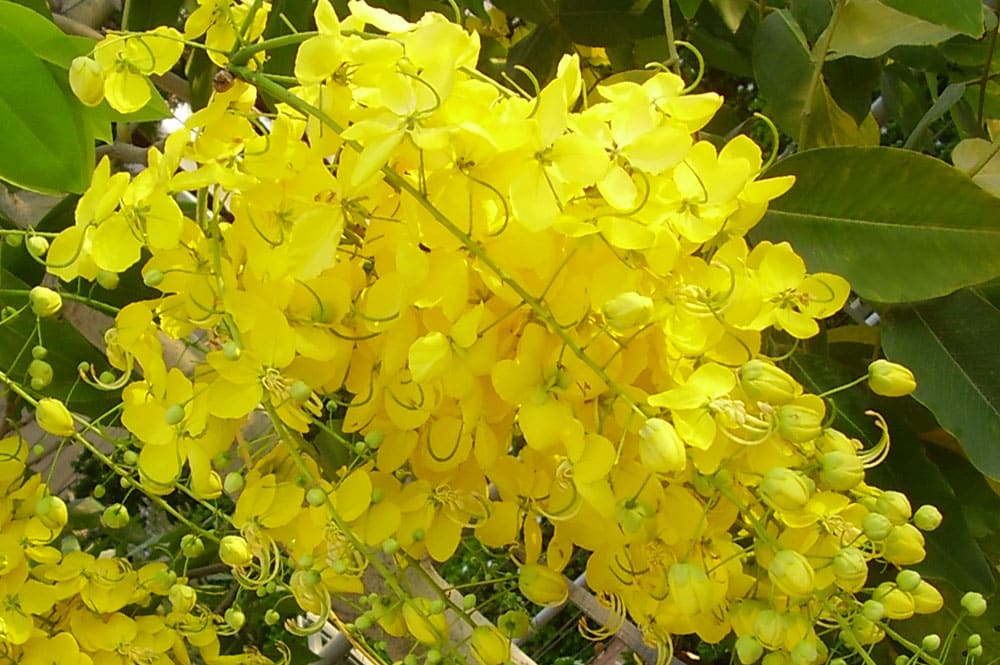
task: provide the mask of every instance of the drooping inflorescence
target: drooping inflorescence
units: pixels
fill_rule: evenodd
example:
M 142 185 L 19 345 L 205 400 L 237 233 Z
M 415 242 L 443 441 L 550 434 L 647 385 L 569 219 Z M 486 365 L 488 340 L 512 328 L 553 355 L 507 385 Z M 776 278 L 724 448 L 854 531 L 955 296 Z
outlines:
M 888 621 L 938 610 L 942 596 L 912 570 L 875 585 L 868 580 L 870 561 L 909 567 L 925 557 L 921 529 L 937 526 L 929 507 L 913 516 L 906 497 L 865 484 L 865 470 L 883 459 L 890 439 L 868 447 L 832 428 L 828 405 L 766 356 L 770 331 L 805 340 L 844 305 L 850 286 L 835 274 L 810 274 L 789 244 L 748 243 L 745 236 L 793 179 L 761 177 L 762 151 L 746 136 L 717 147 L 698 135 L 723 102 L 715 93 L 695 93 L 668 70 L 585 90 L 577 57 L 564 57 L 553 80 L 531 95 L 507 88 L 478 74 L 479 37 L 435 13 L 413 23 L 355 0 L 342 19 L 322 0 L 316 6 L 317 32 L 299 34 L 294 83 L 276 82 L 261 71 L 268 44 L 259 40 L 269 3 L 200 2 L 184 34 L 228 73 L 209 102 L 149 154 L 149 166 L 133 178 L 102 160 L 76 210 L 76 223 L 52 240 L 47 270 L 63 280 L 121 273 L 137 263 L 158 297 L 125 305 L 106 337 L 108 362 L 123 378 L 121 423 L 130 431 L 139 488 L 154 496 L 168 496 L 180 486 L 198 500 L 237 496 L 218 555 L 246 590 L 285 587 L 302 609 L 326 619 L 337 596 L 364 598 L 369 608 L 354 625 L 409 635 L 429 651 L 452 648 L 443 600 L 416 595 L 398 569 L 424 558 L 446 562 L 466 536 L 509 552 L 519 563 L 519 590 L 533 604 L 557 604 L 567 597 L 563 571 L 573 556 L 584 552 L 588 585 L 666 657 L 674 635 L 695 634 L 712 643 L 735 633 L 739 661 L 814 665 L 884 639 Z M 134 111 L 149 98 L 147 75 L 167 72 L 181 55 L 182 34 L 162 28 L 147 34 L 110 36 L 70 71 L 81 99 Z M 509 634 L 480 626 L 472 631 L 470 653 L 487 665 L 509 658 Z M 904 369 L 880 362 L 870 373 L 879 394 L 907 394 L 914 382 Z M 63 437 L 75 431 L 69 412 L 43 400 L 38 416 Z M 189 366 L 167 363 L 171 343 L 195 345 Z M 382 578 L 387 592 L 373 599 L 364 595 L 372 571 Z M 194 214 L 186 214 L 176 200 L 183 191 L 195 194 Z M 30 571 L 39 581 L 61 565 L 58 558 Z M 193 611 L 183 591 L 169 591 L 171 605 Z M 342 448 L 340 455 L 325 455 L 320 442 Z

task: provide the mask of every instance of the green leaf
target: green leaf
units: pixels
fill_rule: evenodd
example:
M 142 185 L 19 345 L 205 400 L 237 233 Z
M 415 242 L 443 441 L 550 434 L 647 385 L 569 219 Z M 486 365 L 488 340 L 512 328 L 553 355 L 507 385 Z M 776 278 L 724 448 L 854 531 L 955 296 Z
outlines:
M 740 26 L 748 8 L 749 4 L 749 0 L 709 0 L 732 33 L 736 33 Z
M 865 58 L 876 58 L 899 45 L 923 45 L 940 43 L 959 33 L 954 29 L 928 22 L 888 7 L 877 0 L 853 0 L 844 6 L 831 37 L 829 59 L 850 55 Z
M 46 192 L 82 192 L 89 183 L 93 157 L 86 152 L 86 136 L 80 135 L 78 101 L 68 97 L 41 60 L 7 28 L 0 28 L 0 39 L 5 44 L 0 53 L 0 124 L 4 129 L 4 139 L 0 144 L 0 178 L 23 188 Z
M 605 46 L 630 42 L 641 38 L 662 35 L 665 29 L 661 2 L 650 2 L 638 12 L 628 3 L 616 2 L 611 4 L 605 0 L 563 0 L 560 5 L 559 20 L 572 42 L 592 46 Z
M 912 150 L 917 148 L 923 141 L 926 132 L 932 124 L 950 110 L 964 95 L 966 87 L 965 83 L 952 83 L 945 88 L 931 107 L 922 117 L 904 144 L 903 148 Z
M 293 25 L 294 29 L 302 32 L 315 29 L 313 18 L 313 14 L 315 7 L 315 0 L 273 0 L 264 33 L 264 38 L 268 39 L 288 34 L 292 31 L 288 24 Z M 282 48 L 269 53 L 264 67 L 265 71 L 282 75 L 292 75 L 297 48 Z
M 704 0 L 676 0 L 676 3 L 681 12 L 685 20 L 690 20 L 695 16 L 703 1 Z
M 934 24 L 948 27 L 972 37 L 978 38 L 982 36 L 984 29 L 983 3 L 979 0 L 879 0 L 884 4 L 906 14 L 917 17 Z
M 179 28 L 181 23 L 181 8 L 184 4 L 184 0 L 125 0 L 122 17 L 122 29 L 129 31 L 145 31 L 160 26 L 167 26 Z
M 791 0 L 789 9 L 810 42 L 814 42 L 827 26 L 832 14 L 832 6 L 829 0 Z
M 1000 348 L 994 342 L 1000 338 L 1000 309 L 981 295 L 971 290 L 963 290 L 946 298 L 912 308 L 893 310 L 888 313 L 883 334 L 883 343 L 887 356 L 910 367 L 919 381 L 914 397 L 932 411 L 941 425 L 958 439 L 971 462 L 983 473 L 995 479 L 1000 479 Z
M 797 182 L 789 193 L 773 202 L 762 223 L 752 233 L 752 238 L 791 242 L 812 271 L 832 271 L 846 277 L 860 296 L 877 302 L 911 302 L 933 298 L 1000 276 L 1000 229 L 994 221 L 1000 217 L 1000 202 L 952 167 L 932 157 L 893 148 L 871 147 L 867 148 L 829 148 L 802 152 L 780 161 L 767 172 L 767 176 L 795 174 Z
M 776 10 L 767 15 L 756 31 L 753 49 L 753 65 L 754 75 L 761 94 L 768 103 L 769 115 L 783 132 L 798 137 L 802 110 L 805 104 L 813 68 L 807 39 L 792 14 L 785 10 Z
M 557 0 L 498 0 L 491 3 L 503 11 L 511 18 L 516 17 L 540 25 L 544 24 L 554 19 L 558 15 L 559 7 Z
M 836 104 L 852 117 L 857 124 L 862 123 L 871 111 L 873 95 L 878 86 L 882 68 L 879 61 L 849 57 L 845 57 L 825 63 L 823 71 L 823 77 Z
M 880 138 L 878 125 L 869 112 L 860 124 L 840 107 L 832 97 L 822 78 L 818 83 L 811 99 L 807 115 L 803 115 L 799 138 L 800 149 L 830 146 L 871 146 L 878 145 Z
M 16 4 L 18 4 L 26 7 L 37 13 L 47 19 L 51 19 L 52 16 L 51 11 L 46 0 L 16 0 Z
M 85 38 L 67 36 L 53 23 L 37 12 L 17 3 L 0 0 L 0 28 L 12 33 L 39 58 L 67 70 L 73 58 L 90 51 L 95 41 Z
M 509 49 L 507 61 L 507 73 L 527 90 L 531 90 L 531 84 L 525 76 L 514 69 L 514 65 L 519 64 L 530 69 L 542 84 L 554 77 L 558 63 L 564 53 L 573 48 L 572 44 L 559 24 L 555 22 L 550 22 L 537 28 Z
M 65 401 L 72 410 L 94 417 L 104 412 L 119 402 L 119 396 L 111 392 L 99 391 L 79 381 L 76 367 L 83 360 L 102 368 L 108 367 L 107 361 L 70 323 L 57 318 L 40 320 L 41 338 L 49 352 L 45 359 L 54 368 L 53 382 L 41 392 L 41 396 L 55 397 Z M 35 330 L 36 318 L 29 310 L 0 328 L 0 365 L 8 375 L 27 384 L 27 367 L 31 360 L 30 347 L 38 342 L 38 334 Z M 26 291 L 31 287 L 6 270 L 0 270 L 0 285 L 5 289 Z M 27 295 L 4 294 L 0 298 L 3 304 L 20 308 L 27 302 Z

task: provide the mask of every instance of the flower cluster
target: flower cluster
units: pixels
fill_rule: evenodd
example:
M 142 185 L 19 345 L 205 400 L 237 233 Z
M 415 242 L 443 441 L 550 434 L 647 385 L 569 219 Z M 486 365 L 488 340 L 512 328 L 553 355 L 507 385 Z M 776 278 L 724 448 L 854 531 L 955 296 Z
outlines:
M 830 427 L 828 408 L 764 354 L 770 331 L 805 340 L 846 303 L 849 285 L 835 274 L 810 274 L 788 243 L 748 245 L 745 235 L 792 182 L 790 177 L 763 179 L 761 150 L 745 136 L 718 147 L 698 135 L 723 102 L 716 93 L 694 93 L 668 70 L 584 91 L 577 57 L 564 57 L 554 80 L 532 94 L 503 87 L 477 73 L 478 36 L 434 13 L 414 23 L 354 0 L 343 19 L 323 0 L 315 8 L 316 32 L 299 34 L 294 84 L 286 88 L 260 71 L 267 43 L 256 43 L 261 4 L 198 1 L 186 36 L 207 35 L 209 54 L 227 69 L 209 103 L 149 154 L 149 167 L 133 178 L 101 162 L 70 226 L 51 243 L 48 271 L 65 280 L 121 272 L 141 261 L 144 282 L 162 295 L 124 307 L 107 335 L 109 364 L 123 373 L 122 423 L 132 433 L 142 490 L 164 496 L 182 485 L 195 497 L 239 496 L 220 555 L 247 589 L 280 582 L 305 609 L 325 619 L 335 594 L 362 594 L 366 570 L 423 558 L 446 561 L 467 535 L 518 558 L 522 595 L 540 605 L 566 599 L 564 569 L 574 552 L 586 551 L 587 583 L 667 655 L 673 635 L 694 633 L 713 643 L 735 632 L 740 661 L 812 665 L 882 639 L 889 621 L 939 609 L 937 590 L 910 570 L 877 585 L 867 580 L 870 561 L 909 566 L 925 556 L 920 528 L 936 527 L 932 508 L 912 513 L 905 496 L 866 485 L 864 472 L 887 454 L 888 436 L 869 448 Z M 126 110 L 142 100 L 132 76 L 163 72 L 181 52 L 162 29 L 145 35 L 108 37 L 95 51 L 109 104 Z M 441 601 L 417 597 L 387 577 L 388 590 L 359 621 L 438 649 L 450 639 Z M 872 368 L 872 385 L 885 394 L 908 393 L 903 369 L 880 364 Z M 472 649 L 488 665 L 505 658 L 501 633 L 479 628 Z M 169 367 L 163 346 L 174 339 L 201 348 L 194 368 Z M 196 214 L 187 217 L 174 200 L 179 192 L 195 192 Z M 319 442 L 343 449 L 330 466 Z M 837 627 L 834 641 L 820 639 L 819 625 Z M 253 425 L 263 413 L 272 425 L 262 433 Z M 227 468 L 235 444 L 242 468 Z M 74 84 L 86 101 L 100 96 Z

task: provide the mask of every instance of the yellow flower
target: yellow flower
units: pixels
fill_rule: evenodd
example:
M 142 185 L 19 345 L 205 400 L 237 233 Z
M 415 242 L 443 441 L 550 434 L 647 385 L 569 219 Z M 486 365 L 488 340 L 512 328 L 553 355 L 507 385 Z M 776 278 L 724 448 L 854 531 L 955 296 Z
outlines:
M 108 102 L 115 110 L 125 113 L 137 111 L 147 104 L 152 95 L 148 76 L 164 74 L 174 66 L 182 54 L 184 47 L 181 34 L 173 28 L 161 26 L 149 32 L 135 35 L 109 35 L 94 47 L 93 58 L 105 74 L 104 83 L 104 95 Z

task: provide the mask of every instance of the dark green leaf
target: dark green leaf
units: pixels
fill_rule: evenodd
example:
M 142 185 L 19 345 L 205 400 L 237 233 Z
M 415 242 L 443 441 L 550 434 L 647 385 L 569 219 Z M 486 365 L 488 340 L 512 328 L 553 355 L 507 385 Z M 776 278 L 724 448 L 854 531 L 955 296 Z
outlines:
M 949 111 L 962 97 L 967 86 L 963 83 L 953 83 L 946 87 L 932 106 L 922 117 L 904 144 L 905 149 L 915 149 L 921 144 L 930 125 Z
M 68 98 L 45 65 L 23 42 L 5 28 L 0 28 L 0 39 L 4 45 L 0 53 L 0 124 L 4 129 L 4 139 L 0 144 L 0 178 L 24 188 L 47 192 L 79 192 L 87 187 L 93 162 L 86 151 L 86 137 L 81 136 L 76 118 L 81 118 L 75 98 Z
M 695 16 L 703 1 L 704 0 L 676 0 L 676 3 L 682 14 L 685 20 L 690 20 Z
M 796 21 L 800 26 L 811 44 L 816 40 L 828 24 L 832 14 L 832 6 L 829 0 L 791 0 L 789 8 Z
M 315 7 L 315 0 L 276 0 L 272 3 L 263 37 L 268 39 L 291 33 L 289 23 L 298 31 L 302 32 L 314 29 L 313 14 Z M 293 48 L 281 48 L 270 53 L 264 67 L 265 71 L 286 76 L 293 74 L 295 57 L 297 50 Z
M 498 0 L 492 3 L 505 12 L 511 18 L 516 17 L 540 25 L 544 24 L 555 19 L 559 12 L 559 6 L 557 0 Z
M 777 163 L 767 176 L 794 174 L 798 181 L 789 193 L 775 201 L 752 237 L 791 242 L 813 271 L 828 271 L 844 275 L 863 298 L 881 302 L 911 302 L 932 298 L 1000 276 L 1000 230 L 994 221 L 1000 217 L 1000 201 L 979 188 L 970 179 L 942 161 L 906 150 L 874 147 L 868 148 L 831 148 L 801 152 Z
M 702 54 L 709 66 L 741 77 L 753 77 L 752 63 L 750 54 L 728 40 L 719 37 L 697 24 L 690 32 L 689 40 Z
M 769 14 L 758 27 L 755 37 L 753 52 L 753 65 L 754 75 L 762 96 L 767 100 L 769 114 L 780 129 L 791 136 L 798 136 L 800 127 L 802 110 L 805 104 L 813 68 L 808 43 L 801 29 L 790 12 L 783 10 L 777 10 Z
M 160 26 L 167 26 L 180 28 L 182 15 L 180 9 L 184 4 L 184 0 L 125 0 L 122 17 L 122 26 L 124 30 L 133 31 L 144 31 Z
M 934 413 L 941 425 L 958 439 L 970 460 L 979 470 L 995 479 L 1000 479 L 1000 348 L 994 342 L 1000 338 L 1000 309 L 973 291 L 963 290 L 946 298 L 916 307 L 891 311 L 886 320 L 883 343 L 887 356 L 910 367 L 917 377 L 918 387 L 914 396 Z
M 531 82 L 522 74 L 514 69 L 514 65 L 519 64 L 531 70 L 539 81 L 543 83 L 553 78 L 562 55 L 572 49 L 572 44 L 558 23 L 550 22 L 533 31 L 526 37 L 513 46 L 508 53 L 507 73 L 527 90 L 531 90 Z
M 881 72 L 880 63 L 876 60 L 845 57 L 825 64 L 823 71 L 823 77 L 827 84 L 831 94 L 838 106 L 851 116 L 856 123 L 861 124 L 870 112 L 874 92 L 878 85 Z
M 955 36 L 958 31 L 902 13 L 876 0 L 853 0 L 842 7 L 839 21 L 833 31 L 830 43 L 830 57 L 853 56 L 868 58 L 878 57 L 896 46 L 936 44 Z
M 749 6 L 749 0 L 709 0 L 716 10 L 723 21 L 732 33 L 736 33 L 740 26 Z
M 884 4 L 909 15 L 918 17 L 928 22 L 948 27 L 970 36 L 978 38 L 983 35 L 983 3 L 979 0 L 879 0 Z
M 592 46 L 605 46 L 633 41 L 640 38 L 662 35 L 665 29 L 661 2 L 651 2 L 640 12 L 634 12 L 630 2 L 609 2 L 601 0 L 563 0 L 560 6 L 559 20 L 571 40 L 577 43 Z

